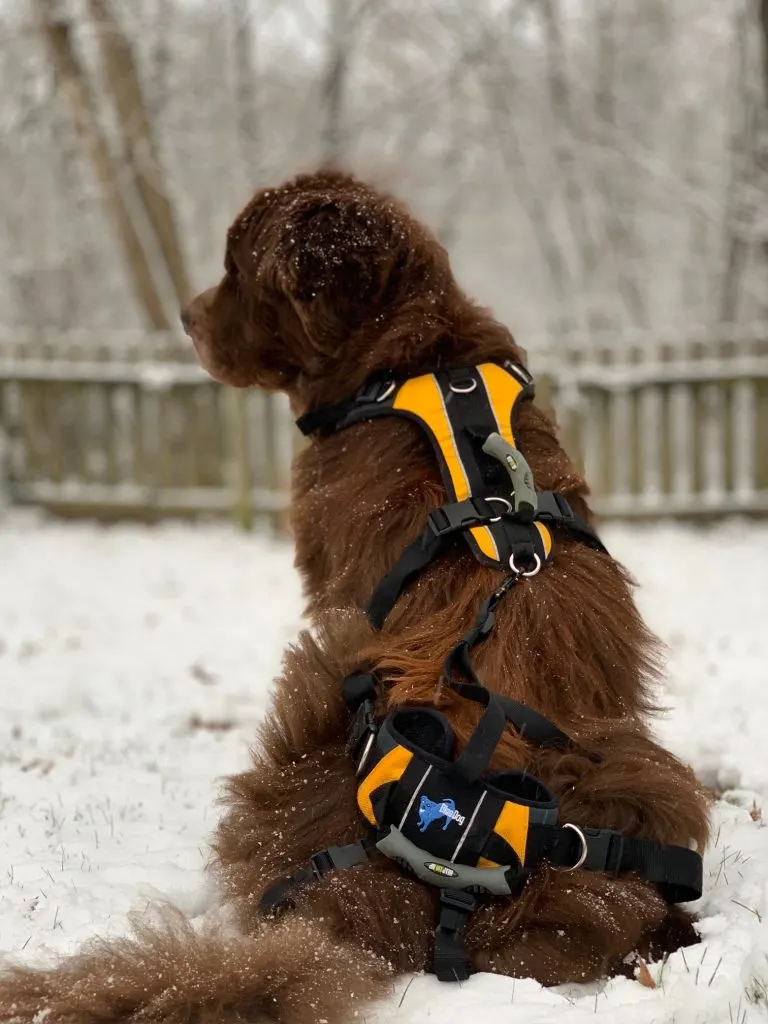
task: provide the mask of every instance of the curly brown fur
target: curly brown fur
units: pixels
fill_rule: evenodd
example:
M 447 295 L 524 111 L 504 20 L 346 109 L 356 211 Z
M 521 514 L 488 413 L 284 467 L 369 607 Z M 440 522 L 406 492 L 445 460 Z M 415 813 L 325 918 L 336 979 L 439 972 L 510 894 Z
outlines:
M 390 683 L 379 710 L 405 703 L 434 704 L 443 659 L 499 579 L 458 545 L 404 593 L 380 634 L 373 633 L 361 611 L 373 588 L 445 495 L 433 457 L 417 426 L 387 419 L 314 440 L 294 461 L 292 513 L 296 556 L 314 626 L 289 650 L 250 770 L 228 780 L 212 867 L 244 933 L 240 939 L 201 938 L 179 921 L 168 932 L 141 932 L 135 940 L 95 948 L 49 973 L 22 969 L 0 977 L 0 1022 L 31 1021 L 35 1009 L 48 1008 L 48 1024 L 82 1021 L 241 1021 L 256 1013 L 291 1024 L 311 1019 L 301 992 L 316 992 L 329 1024 L 345 1022 L 358 999 L 386 992 L 388 972 L 422 970 L 429 964 L 437 894 L 382 859 L 331 876 L 302 895 L 292 915 L 272 932 L 259 919 L 258 902 L 270 882 L 301 867 L 316 850 L 362 836 L 353 765 L 344 748 L 349 719 L 338 686 L 344 674 L 375 667 Z M 286 390 L 296 414 L 349 396 L 374 370 L 389 369 L 410 376 L 440 367 L 522 357 L 507 329 L 467 298 L 454 281 L 444 249 L 398 202 L 341 173 L 323 171 L 256 194 L 229 231 L 223 281 L 191 302 L 183 317 L 204 367 L 223 383 Z M 532 747 L 509 730 L 497 752 L 495 766 L 528 768 L 557 793 L 563 820 L 671 843 L 705 845 L 708 828 L 707 801 L 692 772 L 654 742 L 648 731 L 660 650 L 635 609 L 628 574 L 612 559 L 558 536 L 552 566 L 511 593 L 497 611 L 497 629 L 476 656 L 477 670 L 486 684 L 542 711 L 580 743 L 566 753 Z M 466 939 L 475 968 L 558 984 L 626 971 L 626 954 L 658 955 L 696 939 L 690 919 L 640 879 L 580 871 L 567 875 L 541 867 L 517 900 L 491 900 L 474 914 Z M 589 518 L 586 485 L 559 444 L 554 423 L 529 400 L 521 410 L 517 437 L 540 489 L 562 490 L 579 513 Z M 445 694 L 439 700 L 462 746 L 477 720 L 477 708 Z M 322 959 L 349 964 L 337 985 L 325 986 L 307 954 L 310 933 Z
M 339 1017 L 339 1007 L 375 996 L 392 970 L 388 964 L 374 959 L 357 946 L 343 946 L 319 924 L 297 917 L 251 935 L 222 937 L 218 928 L 199 933 L 177 912 L 165 908 L 153 922 L 134 922 L 134 937 L 109 941 L 95 940 L 77 955 L 63 961 L 57 970 L 14 968 L 4 976 L 0 985 L 0 1019 L 4 1021 L 49 1021 L 58 1024 L 96 1024 L 107 1021 L 139 1021 L 151 1024 L 257 1024 L 287 1020 L 300 1024 L 316 1024 L 320 1020 L 352 1020 L 353 1012 Z

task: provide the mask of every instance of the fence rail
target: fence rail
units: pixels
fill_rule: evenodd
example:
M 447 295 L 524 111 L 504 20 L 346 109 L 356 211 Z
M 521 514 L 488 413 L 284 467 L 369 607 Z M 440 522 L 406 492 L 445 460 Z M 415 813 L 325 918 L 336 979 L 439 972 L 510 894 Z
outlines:
M 173 336 L 112 335 L 102 338 L 73 333 L 36 339 L 0 332 L 0 501 L 37 504 L 71 513 L 154 518 L 170 514 L 231 514 L 246 527 L 258 515 L 278 523 L 287 503 L 289 462 L 298 438 L 284 398 L 256 391 L 238 392 L 213 384 L 198 367 L 186 342 Z M 531 367 L 542 382 L 542 399 L 556 410 L 566 448 L 587 471 L 597 512 L 605 516 L 712 516 L 731 512 L 768 514 L 768 328 L 708 341 L 700 336 L 672 341 L 669 336 L 636 336 L 611 348 L 592 337 L 532 350 Z

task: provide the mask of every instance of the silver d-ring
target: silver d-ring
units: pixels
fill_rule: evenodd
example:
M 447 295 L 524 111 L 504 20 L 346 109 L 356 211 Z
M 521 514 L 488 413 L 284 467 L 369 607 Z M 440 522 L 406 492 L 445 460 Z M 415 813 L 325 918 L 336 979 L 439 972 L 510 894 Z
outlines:
M 461 387 L 454 384 L 450 384 L 450 390 L 458 394 L 467 394 L 473 392 L 477 386 L 477 382 L 475 379 L 471 379 L 467 386 Z
M 396 385 L 392 380 L 382 394 L 376 398 L 376 402 L 381 402 L 391 395 L 395 389 Z
M 523 571 L 516 566 L 514 558 L 514 554 L 510 556 L 509 565 L 513 573 L 525 577 L 531 577 L 536 575 L 540 571 L 542 564 L 541 560 L 538 554 L 534 552 L 535 564 L 533 568 L 527 571 Z
M 565 829 L 569 829 L 575 832 L 579 838 L 581 843 L 581 850 L 579 858 L 572 866 L 565 867 L 561 867 L 554 869 L 564 872 L 572 872 L 578 870 L 585 863 L 588 853 L 588 846 L 586 837 L 583 831 L 577 825 L 570 823 L 564 823 L 562 827 Z
M 484 499 L 488 502 L 496 502 L 505 505 L 505 512 L 510 513 L 513 511 L 512 505 L 510 501 L 502 497 L 495 496 Z M 498 516 L 487 520 L 491 523 L 495 523 L 500 521 L 502 517 Z

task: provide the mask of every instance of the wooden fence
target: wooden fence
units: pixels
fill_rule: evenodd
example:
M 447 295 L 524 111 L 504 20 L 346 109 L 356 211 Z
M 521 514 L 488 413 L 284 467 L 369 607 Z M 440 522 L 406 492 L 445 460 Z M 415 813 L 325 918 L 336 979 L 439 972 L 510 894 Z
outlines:
M 556 411 L 566 447 L 585 470 L 593 491 L 595 508 L 603 517 L 685 516 L 706 517 L 731 513 L 768 514 L 768 326 L 759 323 L 723 332 L 626 334 L 619 340 L 575 336 L 557 350 L 545 351 L 537 369 L 551 384 L 550 402 Z
M 120 335 L 101 340 L 81 334 L 23 337 L 19 331 L 0 339 L 0 497 L 12 503 L 41 505 L 64 514 L 155 517 L 185 514 L 230 514 L 247 527 L 256 515 L 278 523 L 287 503 L 289 462 L 298 438 L 285 399 L 256 391 L 238 392 L 215 385 L 198 369 L 188 345 L 177 337 Z M 724 340 L 641 337 L 608 346 L 595 339 L 573 339 L 555 349 L 535 348 L 530 365 L 541 381 L 541 397 L 556 410 L 566 446 L 587 471 L 597 512 L 610 517 L 657 515 L 678 516 L 768 512 L 768 331 L 753 330 Z

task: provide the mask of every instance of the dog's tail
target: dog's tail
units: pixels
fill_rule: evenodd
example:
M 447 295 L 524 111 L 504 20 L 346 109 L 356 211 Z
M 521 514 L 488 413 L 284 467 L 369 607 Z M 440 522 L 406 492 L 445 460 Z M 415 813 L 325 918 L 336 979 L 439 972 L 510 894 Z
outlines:
M 268 1021 L 283 1024 L 346 1024 L 359 1016 L 360 1003 L 386 995 L 390 966 L 362 950 L 335 940 L 317 924 L 294 916 L 266 927 L 255 936 L 223 935 L 214 928 L 198 932 L 179 912 L 165 910 L 150 923 L 134 923 L 133 938 L 93 941 L 79 953 L 50 968 L 11 967 L 0 973 L 0 1024 L 109 1024 L 113 1022 L 151 1024 L 255 1024 Z

